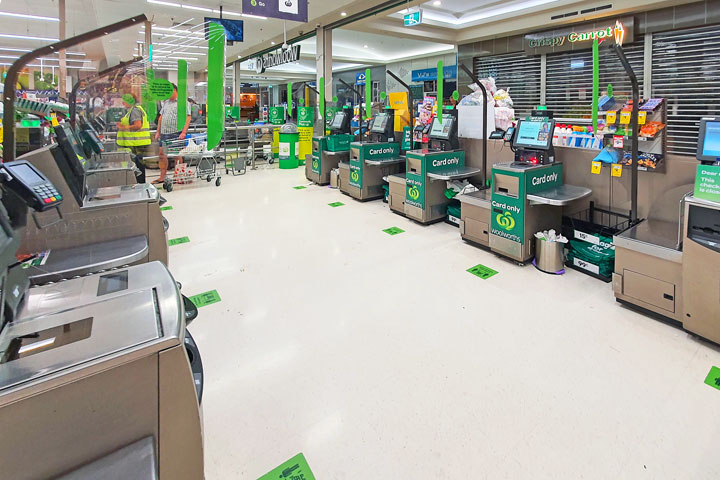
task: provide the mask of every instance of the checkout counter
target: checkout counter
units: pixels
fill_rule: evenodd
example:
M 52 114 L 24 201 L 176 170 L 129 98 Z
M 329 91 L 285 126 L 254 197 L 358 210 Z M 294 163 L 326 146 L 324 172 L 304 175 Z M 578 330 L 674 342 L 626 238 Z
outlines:
M 160 195 L 153 185 L 141 184 L 91 189 L 86 188 L 84 165 L 69 142 L 60 138 L 59 144 L 42 148 L 21 157 L 50 180 L 55 187 L 46 190 L 56 198 L 64 200 L 57 212 L 34 213 L 24 232 L 19 252 L 25 255 L 46 254 L 42 264 L 29 268 L 32 284 L 43 284 L 108 269 L 155 261 L 159 261 L 167 265 L 168 257 L 168 248 L 165 224 L 160 209 Z
M 73 150 L 83 164 L 86 176 L 86 184 L 89 189 L 127 185 L 132 185 L 137 183 L 136 173 L 137 169 L 127 154 L 111 154 L 118 158 L 128 158 L 120 161 L 109 161 L 103 158 L 104 147 L 94 130 L 87 129 L 75 132 L 68 122 L 55 127 L 56 136 L 58 143 L 65 142 L 71 145 Z
M 445 195 L 448 181 L 468 179 L 481 173 L 481 169 L 465 165 L 465 152 L 459 149 L 457 110 L 445 114 L 442 121 L 435 117 L 429 136 L 429 148 L 409 151 L 406 156 L 406 170 L 404 186 L 404 199 L 397 195 L 402 179 L 397 176 L 388 177 L 391 187 L 391 209 L 400 214 L 398 204 L 403 202 L 402 212 L 406 217 L 425 224 L 444 220 L 447 216 L 447 210 L 450 200 Z
M 345 108 L 341 111 L 336 113 L 330 125 L 330 136 L 314 136 L 311 158 L 306 159 L 306 178 L 318 185 L 326 185 L 330 183 L 330 172 L 337 167 L 340 162 L 348 163 L 352 139 L 351 128 L 352 110 Z
M 560 231 L 562 223 L 562 207 L 591 195 L 591 189 L 563 184 L 563 163 L 556 162 L 552 143 L 555 121 L 544 117 L 530 117 L 519 121 L 510 141 L 515 157 L 514 162 L 495 164 L 492 169 L 492 185 L 490 190 L 484 190 L 456 197 L 461 203 L 461 219 L 460 232 L 463 239 L 489 248 L 494 252 L 523 264 L 534 258 L 534 236 L 536 232 L 553 229 Z
M 400 154 L 400 144 L 394 140 L 394 114 L 391 110 L 375 114 L 370 131 L 370 142 L 351 142 L 349 162 L 339 162 L 339 189 L 344 193 L 358 200 L 365 201 L 384 198 L 385 194 L 384 188 L 385 182 L 384 178 L 402 171 L 405 160 Z
M 0 208 L 0 391 L 0 422 L 4 429 L 0 441 L 0 462 L 4 478 L 23 480 L 53 478 L 84 480 L 103 478 L 166 479 L 203 479 L 203 446 L 201 413 L 197 384 L 187 352 L 184 309 L 177 285 L 165 266 L 156 262 L 30 289 L 15 256 L 29 206 L 39 213 L 60 207 L 65 199 L 44 192 L 56 187 L 28 162 L 20 160 L 0 165 L 3 196 Z
M 642 221 L 615 236 L 615 270 L 613 274 L 613 291 L 618 302 L 654 316 L 667 319 L 687 330 L 716 343 L 720 343 L 720 247 L 720 167 L 717 162 L 720 158 L 720 118 L 707 118 L 701 120 L 697 157 L 700 162 L 694 193 L 684 197 L 681 203 L 678 222 L 674 223 L 651 218 Z

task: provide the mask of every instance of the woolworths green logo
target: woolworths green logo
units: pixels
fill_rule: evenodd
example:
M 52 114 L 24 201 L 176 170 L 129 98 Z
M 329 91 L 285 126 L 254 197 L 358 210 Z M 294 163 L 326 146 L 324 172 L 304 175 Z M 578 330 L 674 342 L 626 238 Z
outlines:
M 318 159 L 313 159 L 312 164 L 312 165 L 314 169 L 318 169 L 319 167 L 319 163 Z
M 413 200 L 418 200 L 419 196 L 420 196 L 420 192 L 417 186 L 412 186 L 408 191 L 408 196 Z
M 351 178 L 354 182 L 358 182 L 359 180 L 359 172 L 357 171 L 353 171 L 351 174 Z
M 516 223 L 510 212 L 504 212 L 504 214 L 498 214 L 496 218 L 497 224 L 502 228 L 508 231 L 512 231 L 515 227 Z
M 251 0 L 251 5 L 253 6 L 257 6 L 257 1 L 255 0 Z

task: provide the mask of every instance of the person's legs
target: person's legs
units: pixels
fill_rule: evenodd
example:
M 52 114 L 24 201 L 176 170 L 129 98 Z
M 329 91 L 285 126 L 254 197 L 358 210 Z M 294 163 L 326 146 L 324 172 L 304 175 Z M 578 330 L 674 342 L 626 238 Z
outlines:
M 138 183 L 143 184 L 146 182 L 146 169 L 144 163 L 143 148 L 134 147 L 132 150 L 133 160 L 140 173 L 137 177 Z
M 169 161 L 167 156 L 165 152 L 165 147 L 162 137 L 160 140 L 158 164 L 160 171 L 160 175 L 156 182 L 160 183 L 164 181 L 166 177 Z

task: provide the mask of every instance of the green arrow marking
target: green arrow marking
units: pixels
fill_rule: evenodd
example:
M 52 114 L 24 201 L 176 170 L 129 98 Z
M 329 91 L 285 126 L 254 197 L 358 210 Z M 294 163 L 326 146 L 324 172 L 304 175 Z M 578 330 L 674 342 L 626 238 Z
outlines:
M 498 272 L 483 265 L 479 264 L 466 271 L 484 280 L 489 278 L 499 273 Z
M 186 237 L 181 237 L 169 240 L 168 243 L 169 246 L 173 246 L 190 242 L 189 237 L 185 236 Z
M 344 203 L 340 202 L 332 202 L 334 203 L 329 203 L 328 205 L 334 208 L 342 206 L 344 206 Z
M 193 304 L 197 307 L 201 307 L 222 301 L 216 289 L 211 291 L 205 292 L 200 294 L 189 297 Z

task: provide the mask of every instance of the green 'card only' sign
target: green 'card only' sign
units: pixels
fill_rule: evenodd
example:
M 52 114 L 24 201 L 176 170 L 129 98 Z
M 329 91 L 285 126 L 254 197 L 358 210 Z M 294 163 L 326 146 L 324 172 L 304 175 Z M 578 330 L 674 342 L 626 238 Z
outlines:
M 699 199 L 720 203 L 720 166 L 714 166 L 698 165 L 697 169 L 694 193 L 694 196 Z
M 261 477 L 257 480 L 316 480 L 303 454 L 300 453 Z

